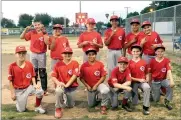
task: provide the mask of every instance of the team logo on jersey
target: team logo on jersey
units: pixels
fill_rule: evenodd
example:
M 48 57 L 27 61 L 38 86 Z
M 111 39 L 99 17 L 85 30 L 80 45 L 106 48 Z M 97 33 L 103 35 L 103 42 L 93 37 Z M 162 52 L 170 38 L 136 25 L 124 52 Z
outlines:
M 97 43 L 97 38 L 95 38 L 94 37 L 93 42 Z
M 42 37 L 40 37 L 39 40 L 42 41 L 45 39 Z
M 94 74 L 96 76 L 100 76 L 100 71 L 95 71 Z
M 63 43 L 63 47 L 65 48 L 66 47 L 66 43 Z
M 143 67 L 142 65 L 140 68 L 141 71 L 144 71 L 145 69 L 144 65 Z
M 155 40 L 156 44 L 158 40 L 157 39 L 156 37 Z
M 122 40 L 122 36 L 119 36 L 118 39 L 121 40 Z
M 79 71 L 79 69 L 77 68 L 75 68 L 75 72 L 78 73 Z
M 68 70 L 68 74 L 71 75 L 72 75 L 72 70 Z
M 28 73 L 26 76 L 26 78 L 29 78 L 27 79 L 31 78 L 31 73 Z
M 162 72 L 166 72 L 166 68 L 162 68 L 161 70 Z

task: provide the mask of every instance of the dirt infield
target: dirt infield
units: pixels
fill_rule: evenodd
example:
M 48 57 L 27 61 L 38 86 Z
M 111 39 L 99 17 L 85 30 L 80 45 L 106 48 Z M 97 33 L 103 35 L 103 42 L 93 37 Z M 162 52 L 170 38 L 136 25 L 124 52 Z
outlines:
M 65 109 L 63 119 L 73 119 L 77 118 L 85 120 L 87 120 L 91 118 L 100 119 L 134 119 L 181 119 L 180 115 L 181 109 L 180 110 L 181 101 L 180 103 L 181 98 L 180 93 L 181 88 L 180 81 L 180 77 L 176 73 L 177 73 L 179 66 L 175 60 L 179 58 L 178 57 L 172 54 L 167 54 L 167 57 L 171 58 L 173 57 L 175 71 L 174 78 L 176 85 L 174 89 L 174 94 L 173 105 L 174 109 L 171 111 L 167 111 L 167 109 L 161 104 L 156 105 L 152 104 L 150 111 L 151 115 L 147 116 L 142 115 L 142 105 L 141 101 L 137 107 L 135 112 L 129 113 L 126 112 L 122 109 L 115 111 L 110 110 L 108 111 L 108 115 L 104 116 L 99 113 L 98 111 L 94 110 L 93 111 L 87 108 L 86 93 L 84 90 L 84 88 L 81 83 L 80 86 L 76 92 L 76 105 L 74 108 L 70 109 Z M 13 37 L 9 38 L 7 37 L 2 39 L 2 106 L 11 105 L 13 107 L 16 107 L 11 104 L 16 104 L 10 99 L 10 94 L 7 77 L 7 73 L 8 65 L 14 61 L 15 60 L 14 56 L 14 52 L 15 46 L 20 45 L 25 45 L 28 49 L 29 50 L 29 42 L 26 42 L 16 37 L 17 38 Z M 48 90 L 50 93 L 49 95 L 44 97 L 43 100 L 43 105 L 47 110 L 47 114 L 43 115 L 36 114 L 34 117 L 34 113 L 30 118 L 33 119 L 54 119 L 54 107 L 55 99 L 53 87 L 52 83 L 49 79 L 48 84 Z M 70 44 L 73 49 L 74 53 L 73 55 L 73 59 L 77 60 L 81 65 L 82 61 L 82 50 L 77 48 L 76 42 L 77 38 L 73 37 L 75 38 L 69 38 L 70 40 Z M 104 45 L 104 48 L 100 51 L 101 53 L 101 60 L 105 65 L 106 66 L 107 65 L 106 61 L 107 49 Z M 34 96 L 30 96 L 28 99 L 28 107 L 26 107 L 30 110 L 33 110 L 34 102 Z M 166 42 L 164 43 L 169 52 L 173 51 L 172 50 L 172 42 Z M 47 57 L 47 66 L 48 74 L 50 71 L 50 59 L 49 52 L 48 50 Z M 8 116 L 8 112 L 4 112 L 4 114 L 2 112 L 2 116 L 4 115 L 4 118 L 9 118 L 10 119 Z M 24 113 L 20 115 L 22 115 L 22 119 L 26 119 L 26 115 Z M 29 59 L 29 55 L 30 51 L 28 54 L 27 59 Z M 161 103 L 163 103 L 163 98 L 162 96 Z M 18 120 L 18 117 L 13 117 L 13 115 L 12 114 L 12 118 L 17 118 Z

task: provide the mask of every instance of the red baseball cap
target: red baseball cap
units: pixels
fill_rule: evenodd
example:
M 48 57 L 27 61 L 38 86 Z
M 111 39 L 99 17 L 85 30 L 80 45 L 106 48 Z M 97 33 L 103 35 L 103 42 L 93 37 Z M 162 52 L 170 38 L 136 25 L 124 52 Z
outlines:
M 27 52 L 26 47 L 22 45 L 18 46 L 17 45 L 15 52 L 16 53 L 23 52 Z
M 122 56 L 118 58 L 118 63 L 122 62 L 127 63 L 128 63 L 128 59 L 126 57 L 122 57 Z
M 88 18 L 86 23 L 89 24 L 96 24 L 95 19 L 93 18 Z
M 67 47 L 63 49 L 62 54 L 65 53 L 73 53 L 72 49 L 73 48 Z
M 151 23 L 148 21 L 144 21 L 142 24 L 141 28 L 144 28 L 145 25 L 147 25 L 151 26 Z
M 134 48 L 136 48 L 140 49 L 141 52 L 142 48 L 139 44 L 135 44 L 131 46 L 131 50 Z
M 59 24 L 55 24 L 54 26 L 53 24 L 53 29 L 58 28 L 60 28 L 62 31 L 63 27 Z
M 139 20 L 137 19 L 132 19 L 130 23 L 132 25 L 134 23 L 140 24 Z
M 118 16 L 114 15 L 112 17 L 111 15 L 110 21 L 114 20 L 118 20 L 119 19 Z
M 165 48 L 162 44 L 158 44 L 156 48 L 153 50 L 157 51 L 155 50 L 162 48 L 160 49 L 164 49 L 165 52 Z
M 95 52 L 97 55 L 97 50 L 95 48 L 91 47 L 92 48 L 88 48 L 85 53 L 88 54 L 90 52 Z

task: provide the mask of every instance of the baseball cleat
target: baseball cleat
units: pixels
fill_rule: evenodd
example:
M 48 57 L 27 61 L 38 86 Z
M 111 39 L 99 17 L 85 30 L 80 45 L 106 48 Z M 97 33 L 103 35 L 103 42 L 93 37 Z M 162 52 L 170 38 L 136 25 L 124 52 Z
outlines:
M 101 114 L 105 115 L 106 114 L 107 114 L 106 110 L 107 110 L 106 106 L 101 106 Z
M 126 105 L 122 105 L 122 108 L 129 112 L 132 112 L 133 111 L 127 103 Z
M 41 104 L 39 107 L 35 107 L 35 112 L 37 112 L 41 114 L 44 114 L 46 111 L 42 108 Z
M 63 114 L 62 113 L 62 109 L 60 108 L 56 108 L 55 111 L 55 118 L 61 118 Z
M 172 110 L 173 108 L 170 104 L 170 100 L 169 102 L 166 98 L 165 101 L 165 106 L 168 110 Z

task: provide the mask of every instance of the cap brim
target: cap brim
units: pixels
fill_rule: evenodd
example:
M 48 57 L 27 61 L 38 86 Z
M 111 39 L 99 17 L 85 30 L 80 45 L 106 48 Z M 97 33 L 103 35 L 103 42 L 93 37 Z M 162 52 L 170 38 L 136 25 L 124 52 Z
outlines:
M 133 46 L 132 45 L 131 50 L 134 48 L 137 48 L 141 50 L 139 51 L 142 51 L 142 47 L 140 46 Z
M 53 29 L 54 29 L 58 28 L 62 30 L 64 28 L 58 27 L 53 27 Z
M 73 52 L 62 52 L 62 54 L 67 53 L 72 53 L 73 55 Z
M 159 49 L 163 49 L 165 52 L 165 47 L 157 47 L 154 49 L 155 51 Z
M 19 50 L 21 51 L 16 51 L 16 53 L 23 52 L 27 52 L 27 50 Z
M 131 22 L 130 25 L 134 24 L 135 23 L 140 24 L 140 22 Z
M 93 53 L 97 54 L 97 51 L 95 50 L 89 50 L 85 52 L 86 54 L 86 55 L 90 52 L 95 52 Z
M 110 21 L 115 20 L 119 21 L 118 20 L 120 19 L 116 18 L 112 18 L 111 20 L 110 18 Z
M 118 63 L 129 63 L 126 61 L 118 61 Z
M 151 26 L 151 24 L 145 24 L 140 27 L 143 28 L 146 26 Z

